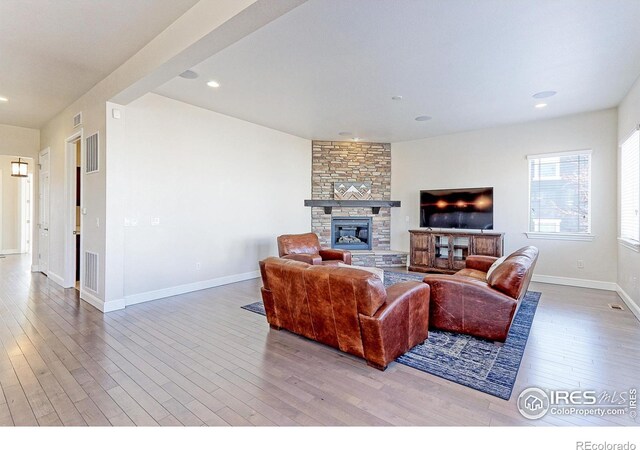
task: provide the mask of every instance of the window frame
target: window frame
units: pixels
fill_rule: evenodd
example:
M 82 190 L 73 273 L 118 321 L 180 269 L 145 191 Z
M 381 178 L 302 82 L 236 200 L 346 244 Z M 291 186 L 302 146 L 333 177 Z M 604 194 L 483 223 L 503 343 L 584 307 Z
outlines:
M 620 193 L 618 213 L 620 220 L 618 224 L 618 235 L 617 240 L 619 244 L 636 252 L 640 252 L 640 230 L 636 239 L 625 237 L 622 236 L 622 148 L 625 143 L 637 133 L 640 133 L 640 125 L 638 125 L 619 142 L 618 146 L 619 168 L 619 180 L 618 188 Z M 640 176 L 640 162 L 637 168 L 639 178 Z M 640 144 L 637 149 L 639 153 L 638 158 L 640 161 Z
M 584 241 L 592 241 L 595 237 L 592 231 L 592 205 L 593 201 L 592 194 L 593 154 L 592 149 L 582 149 L 578 150 L 561 152 L 554 152 L 542 154 L 526 155 L 527 165 L 528 198 L 527 229 L 525 235 L 530 239 L 559 240 Z M 531 189 L 533 181 L 543 181 L 560 179 L 560 175 L 558 178 L 540 177 L 534 167 L 534 174 L 531 173 L 531 161 L 535 159 L 561 158 L 567 156 L 574 156 L 577 155 L 589 155 L 589 161 L 588 212 L 588 232 L 540 232 L 531 230 L 532 219 L 531 214 Z M 558 160 L 558 169 L 560 164 Z

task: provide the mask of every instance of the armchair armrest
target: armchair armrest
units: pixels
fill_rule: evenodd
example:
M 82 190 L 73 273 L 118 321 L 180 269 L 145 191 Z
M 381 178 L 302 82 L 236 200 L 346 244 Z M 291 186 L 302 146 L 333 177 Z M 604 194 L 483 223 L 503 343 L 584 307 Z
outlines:
M 383 369 L 396 358 L 426 339 L 428 334 L 429 306 L 429 286 L 419 282 L 403 282 L 392 286 L 387 291 L 387 300 L 376 312 L 373 316 L 359 315 L 360 319 L 365 359 L 375 367 Z
M 352 258 L 351 256 L 351 252 L 343 250 L 337 249 L 320 249 L 319 253 L 323 260 L 337 260 L 341 261 L 345 264 L 351 265 Z
M 322 257 L 318 254 L 305 254 L 299 253 L 301 254 L 291 254 L 283 256 L 282 259 L 287 259 L 305 262 L 311 265 L 319 265 L 322 261 Z
M 473 269 L 478 270 L 484 272 L 488 271 L 490 267 L 498 258 L 489 256 L 479 255 L 471 255 L 466 258 L 465 263 L 467 269 Z
M 424 280 L 431 288 L 430 326 L 439 329 L 478 336 L 486 339 L 503 342 L 506 338 L 517 306 L 517 301 L 499 291 L 492 288 L 486 283 L 480 280 L 452 275 L 427 275 Z

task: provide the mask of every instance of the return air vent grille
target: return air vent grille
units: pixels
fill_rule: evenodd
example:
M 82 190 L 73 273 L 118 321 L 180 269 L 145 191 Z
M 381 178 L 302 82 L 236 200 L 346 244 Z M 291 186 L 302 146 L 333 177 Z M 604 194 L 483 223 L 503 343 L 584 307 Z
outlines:
M 84 287 L 87 289 L 97 293 L 98 289 L 98 254 L 86 251 L 85 254 L 85 260 L 84 267 L 85 265 L 84 278 Z
M 82 123 L 82 113 L 80 112 L 73 117 L 73 126 L 74 128 L 80 126 Z
M 99 150 L 98 143 L 99 145 L 98 133 L 96 133 L 86 138 L 86 149 L 85 170 L 86 174 L 98 172 L 99 168 Z

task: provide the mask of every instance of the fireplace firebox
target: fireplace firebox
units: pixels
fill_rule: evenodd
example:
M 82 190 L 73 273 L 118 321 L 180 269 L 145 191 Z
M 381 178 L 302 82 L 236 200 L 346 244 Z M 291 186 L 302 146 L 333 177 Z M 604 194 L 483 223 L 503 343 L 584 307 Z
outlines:
M 331 238 L 332 248 L 351 250 L 372 250 L 372 217 L 332 217 L 331 224 Z

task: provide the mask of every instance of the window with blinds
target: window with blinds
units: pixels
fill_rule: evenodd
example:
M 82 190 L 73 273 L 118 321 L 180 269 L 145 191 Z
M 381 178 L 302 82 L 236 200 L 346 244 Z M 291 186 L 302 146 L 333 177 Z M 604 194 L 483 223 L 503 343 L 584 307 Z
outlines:
M 620 216 L 621 220 L 620 225 L 620 238 L 632 244 L 637 245 L 640 243 L 640 221 L 639 217 L 640 201 L 640 131 L 636 130 L 632 134 L 621 146 L 620 151 L 620 170 L 621 174 L 620 189 Z
M 529 220 L 529 232 L 562 235 L 589 235 L 591 231 L 591 151 L 581 151 L 528 156 L 529 166 L 530 207 Z

